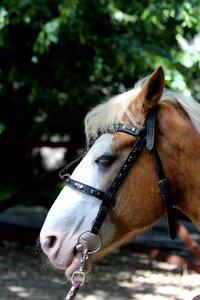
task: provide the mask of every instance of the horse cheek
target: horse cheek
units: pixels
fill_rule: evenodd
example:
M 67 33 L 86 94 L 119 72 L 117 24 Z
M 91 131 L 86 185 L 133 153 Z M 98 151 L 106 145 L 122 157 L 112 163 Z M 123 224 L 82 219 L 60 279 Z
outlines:
M 164 206 L 161 197 L 156 175 L 153 164 L 150 157 L 143 154 L 144 156 L 139 163 L 135 165 L 132 171 L 128 175 L 121 188 L 117 194 L 117 200 L 115 209 L 111 212 L 110 217 L 112 222 L 116 228 L 117 235 L 132 237 L 143 230 L 144 230 L 151 226 L 164 215 Z M 142 162 L 145 162 L 145 165 L 140 166 Z M 151 176 L 146 176 L 146 174 L 151 174 Z

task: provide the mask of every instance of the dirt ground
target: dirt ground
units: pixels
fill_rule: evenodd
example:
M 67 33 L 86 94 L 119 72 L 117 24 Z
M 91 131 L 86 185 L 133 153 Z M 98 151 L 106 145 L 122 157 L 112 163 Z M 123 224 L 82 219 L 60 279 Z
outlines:
M 183 270 L 179 270 L 166 263 L 158 262 L 151 262 L 148 256 L 141 254 L 134 254 L 127 250 L 121 250 L 108 256 L 95 265 L 86 283 L 81 289 L 77 295 L 76 300 L 101 300 L 105 299 L 116 300 L 120 299 L 129 300 L 192 300 L 195 296 L 200 295 L 200 275 L 187 269 Z M 36 252 L 34 246 L 26 246 L 12 242 L 0 242 L 0 300 L 6 300 L 13 299 L 20 300 L 24 299 L 35 300 L 63 300 L 69 287 L 66 281 L 63 271 L 59 271 L 54 269 L 44 262 L 44 261 Z

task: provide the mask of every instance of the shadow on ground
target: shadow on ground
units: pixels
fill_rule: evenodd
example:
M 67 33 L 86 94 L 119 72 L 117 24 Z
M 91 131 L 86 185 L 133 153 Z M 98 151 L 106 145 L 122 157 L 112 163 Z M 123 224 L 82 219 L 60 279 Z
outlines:
M 200 293 L 200 274 L 186 270 L 179 270 L 165 263 L 150 261 L 149 257 L 143 254 L 132 253 L 127 250 L 121 250 L 112 254 L 101 260 L 93 269 L 86 284 L 80 291 L 77 296 L 76 300 L 101 300 L 105 299 L 116 300 L 122 299 L 127 300 L 190 300 Z M 54 269 L 45 263 L 43 259 L 37 254 L 33 246 L 26 246 L 12 242 L 0 242 L 0 276 L 1 280 L 0 287 L 0 300 L 6 300 L 13 299 L 20 300 L 24 299 L 35 300 L 63 300 L 69 288 L 69 282 L 67 285 L 63 270 L 62 272 Z

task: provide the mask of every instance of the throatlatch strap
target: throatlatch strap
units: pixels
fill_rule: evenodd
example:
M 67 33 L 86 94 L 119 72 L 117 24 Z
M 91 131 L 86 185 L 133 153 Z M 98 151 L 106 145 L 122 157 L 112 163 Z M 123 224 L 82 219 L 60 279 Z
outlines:
M 168 221 L 169 233 L 171 240 L 175 239 L 176 235 L 176 229 L 175 214 L 168 184 L 167 179 L 166 179 L 162 165 L 157 149 L 154 144 L 155 136 L 155 117 L 156 111 L 152 110 L 149 114 L 146 121 L 147 134 L 146 141 L 146 146 L 147 148 L 150 152 L 154 160 L 155 165 L 158 178 L 159 186 L 160 186 L 161 194 L 165 207 L 167 215 Z
M 165 176 L 163 168 L 156 148 L 154 147 L 150 152 L 154 160 L 156 168 L 158 179 L 162 197 L 165 207 L 167 215 L 169 232 L 169 235 L 172 240 L 176 238 L 176 229 L 175 214 L 175 210 L 174 210 L 172 201 L 168 184 L 167 180 Z

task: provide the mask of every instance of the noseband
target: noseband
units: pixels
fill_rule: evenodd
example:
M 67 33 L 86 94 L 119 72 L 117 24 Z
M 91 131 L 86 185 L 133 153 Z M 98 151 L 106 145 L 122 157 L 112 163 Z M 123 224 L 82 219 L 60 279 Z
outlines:
M 132 136 L 136 136 L 136 141 L 134 144 L 132 149 L 125 162 L 121 168 L 118 174 L 106 192 L 102 191 L 73 179 L 66 173 L 70 168 L 75 166 L 82 160 L 83 156 L 77 159 L 62 170 L 60 173 L 61 178 L 66 178 L 66 185 L 78 191 L 97 198 L 102 201 L 97 215 L 92 225 L 91 233 L 98 234 L 105 219 L 110 209 L 115 201 L 115 195 L 117 191 L 123 182 L 125 178 L 145 144 L 153 158 L 155 165 L 159 184 L 162 198 L 164 203 L 168 219 L 169 235 L 171 239 L 175 239 L 176 235 L 175 212 L 170 194 L 169 187 L 167 182 L 159 155 L 154 142 L 155 130 L 155 115 L 156 113 L 154 109 L 148 114 L 146 122 L 144 127 L 136 127 L 132 125 L 121 124 L 113 125 L 105 132 L 110 133 L 123 132 Z

